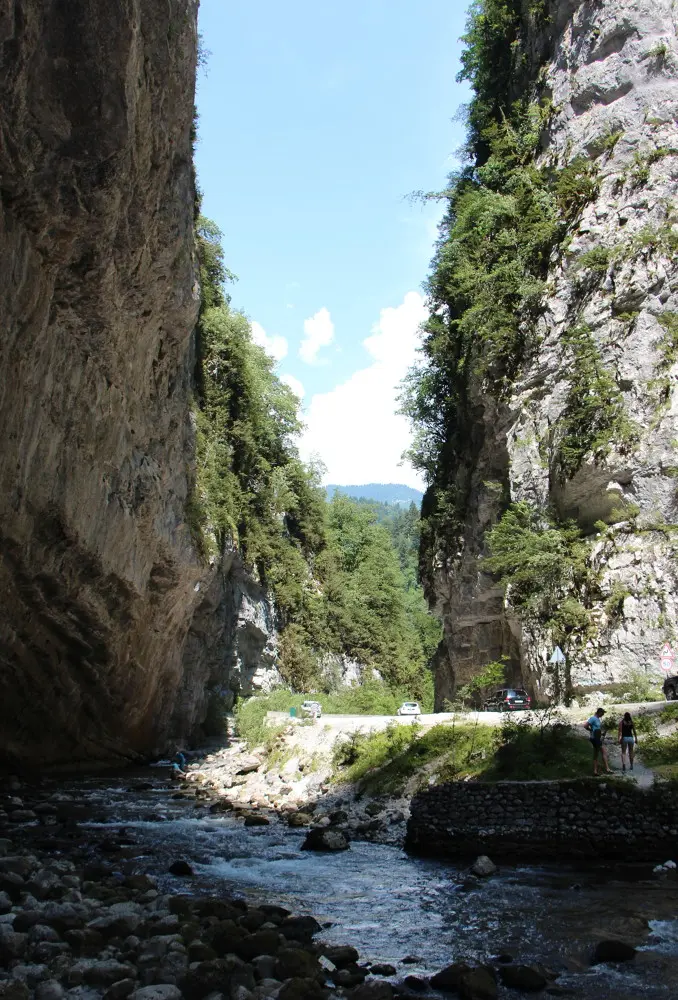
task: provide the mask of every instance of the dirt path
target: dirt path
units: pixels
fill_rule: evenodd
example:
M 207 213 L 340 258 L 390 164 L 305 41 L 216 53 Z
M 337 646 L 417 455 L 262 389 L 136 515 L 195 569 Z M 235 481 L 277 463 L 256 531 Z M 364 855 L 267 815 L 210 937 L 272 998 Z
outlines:
M 651 787 L 654 782 L 654 772 L 643 763 L 637 750 L 634 756 L 634 766 L 633 771 L 629 770 L 627 759 L 627 769 L 624 776 L 641 787 Z M 605 744 L 607 749 L 610 766 L 617 772 L 623 774 L 622 769 L 621 748 L 616 741 L 609 741 Z

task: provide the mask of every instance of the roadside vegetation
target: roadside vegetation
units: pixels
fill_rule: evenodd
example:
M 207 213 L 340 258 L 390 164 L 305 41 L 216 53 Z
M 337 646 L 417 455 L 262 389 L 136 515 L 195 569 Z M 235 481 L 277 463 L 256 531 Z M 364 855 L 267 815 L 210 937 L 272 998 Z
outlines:
M 657 716 L 641 715 L 633 717 L 639 734 L 639 751 L 644 764 L 653 769 L 657 777 L 665 779 L 678 779 L 678 702 L 666 705 Z M 671 726 L 671 731 L 660 734 L 659 727 L 665 728 Z
M 368 681 L 359 686 L 340 688 L 329 693 L 296 693 L 289 689 L 277 689 L 266 695 L 255 696 L 237 703 L 235 716 L 237 732 L 252 746 L 267 743 L 272 730 L 279 731 L 280 727 L 266 726 L 266 716 L 268 712 L 289 712 L 290 708 L 295 708 L 299 717 L 301 705 L 306 700 L 320 701 L 323 713 L 343 715 L 395 715 L 403 701 L 412 700 L 412 693 L 407 688 L 395 689 L 376 681 Z M 428 672 L 424 696 L 420 701 L 421 712 L 433 712 L 433 678 Z
M 545 719 L 533 726 L 509 716 L 500 728 L 495 729 L 479 724 L 440 725 L 424 731 L 415 723 L 410 726 L 391 726 L 376 734 L 355 734 L 337 746 L 334 756 L 337 780 L 355 783 L 367 794 L 399 793 L 415 777 L 419 788 L 447 781 L 469 779 L 489 782 L 503 780 L 524 781 L 588 776 L 591 765 L 591 754 L 588 742 L 575 734 L 567 725 Z

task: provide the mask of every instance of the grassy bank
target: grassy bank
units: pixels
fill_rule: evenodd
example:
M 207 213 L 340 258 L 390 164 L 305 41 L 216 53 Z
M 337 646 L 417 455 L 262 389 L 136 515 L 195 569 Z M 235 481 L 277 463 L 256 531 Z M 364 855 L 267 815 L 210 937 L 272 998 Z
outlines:
M 540 780 L 581 777 L 591 772 L 591 751 L 588 741 L 576 735 L 566 725 L 558 724 L 541 727 L 532 727 L 508 717 L 500 729 L 493 729 L 480 725 L 439 725 L 422 733 L 419 726 L 392 726 L 383 731 L 367 735 L 355 734 L 336 749 L 335 756 L 337 776 L 342 780 L 358 783 L 368 794 L 393 793 L 402 789 L 415 775 L 419 775 L 419 785 L 469 778 L 484 781 L 517 780 Z

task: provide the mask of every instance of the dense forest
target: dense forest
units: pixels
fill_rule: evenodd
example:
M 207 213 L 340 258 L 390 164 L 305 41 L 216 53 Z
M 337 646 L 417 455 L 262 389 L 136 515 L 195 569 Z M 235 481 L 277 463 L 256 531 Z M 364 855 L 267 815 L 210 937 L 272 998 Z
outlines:
M 420 517 L 414 504 L 407 508 L 354 500 L 337 492 L 328 502 L 318 469 L 303 464 L 294 441 L 301 427 L 297 399 L 275 374 L 273 361 L 252 341 L 249 320 L 233 307 L 223 285 L 232 277 L 225 265 L 221 234 L 213 222 L 199 217 L 196 241 L 203 298 L 198 327 L 194 411 L 197 459 L 195 481 L 186 514 L 197 546 L 205 557 L 219 555 L 230 546 L 238 549 L 251 572 L 268 588 L 274 598 L 280 634 L 280 670 L 285 682 L 299 692 L 330 687 L 341 682 L 341 656 L 361 663 L 366 681 L 377 676 L 393 688 L 406 688 L 416 698 L 431 688 L 427 669 L 440 638 L 440 625 L 428 612 L 416 572 Z

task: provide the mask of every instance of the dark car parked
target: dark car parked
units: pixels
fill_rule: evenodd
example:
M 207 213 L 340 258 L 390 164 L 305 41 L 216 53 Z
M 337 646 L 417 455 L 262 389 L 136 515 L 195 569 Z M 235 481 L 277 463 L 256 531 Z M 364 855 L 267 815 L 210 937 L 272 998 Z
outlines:
M 663 684 L 663 692 L 667 701 L 678 700 L 678 675 L 674 675 L 666 678 Z
M 531 699 L 524 689 L 505 688 L 498 690 L 485 699 L 483 707 L 484 711 L 502 711 L 526 710 L 530 708 Z

